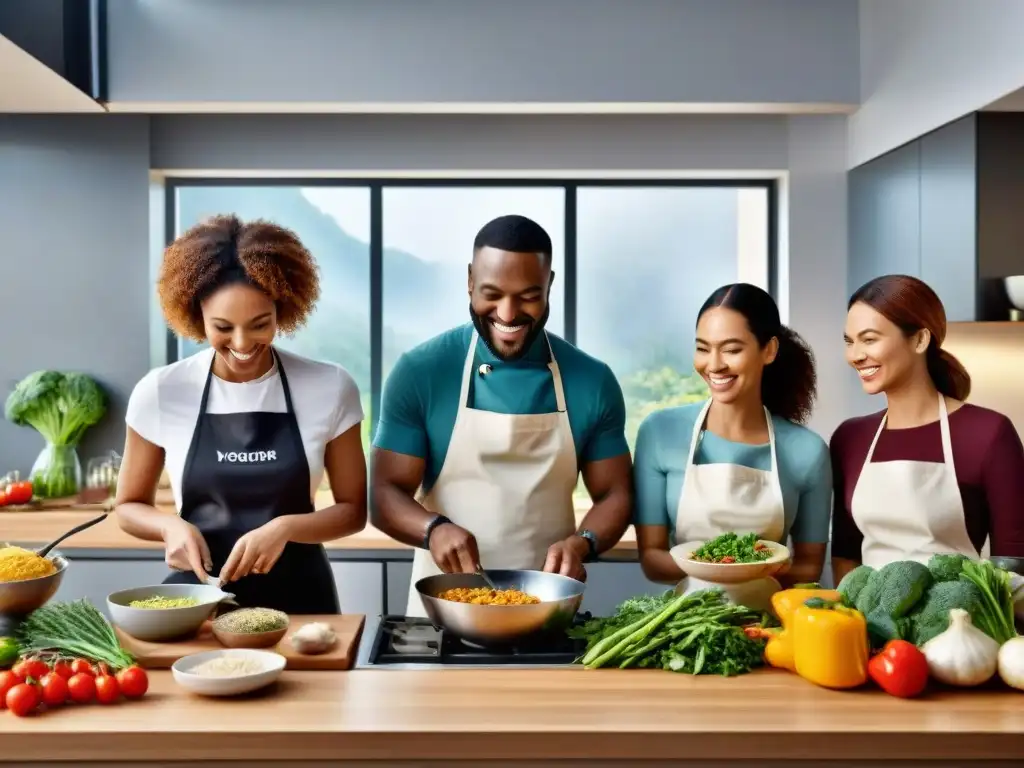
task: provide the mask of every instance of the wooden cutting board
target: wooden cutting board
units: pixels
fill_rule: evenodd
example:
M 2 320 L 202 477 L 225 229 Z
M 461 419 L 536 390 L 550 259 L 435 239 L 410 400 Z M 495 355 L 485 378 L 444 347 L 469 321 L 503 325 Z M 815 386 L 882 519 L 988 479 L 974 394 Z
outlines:
M 296 670 L 348 670 L 354 666 L 366 617 L 361 614 L 343 614 L 339 615 L 305 615 L 292 617 L 288 632 L 278 645 L 264 649 L 282 654 L 287 659 L 286 668 Z M 135 657 L 141 666 L 151 669 L 168 669 L 183 656 L 224 648 L 213 635 L 210 623 L 206 622 L 195 637 L 166 643 L 142 641 L 128 635 L 115 626 L 115 631 L 122 646 Z M 336 633 L 337 641 L 333 648 L 326 653 L 314 655 L 303 655 L 295 651 L 287 640 L 291 633 L 297 630 L 305 623 L 322 622 L 329 624 Z

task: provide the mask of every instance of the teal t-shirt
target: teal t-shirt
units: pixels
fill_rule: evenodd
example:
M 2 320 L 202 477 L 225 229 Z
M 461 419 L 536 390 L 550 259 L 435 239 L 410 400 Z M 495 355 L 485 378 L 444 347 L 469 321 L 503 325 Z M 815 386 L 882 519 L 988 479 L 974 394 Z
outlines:
M 455 424 L 464 365 L 474 330 L 471 322 L 436 336 L 400 356 L 385 383 L 374 447 L 426 459 L 423 487 L 429 491 L 441 471 Z M 610 367 L 549 332 L 548 337 L 560 371 L 579 466 L 628 453 L 629 449 L 625 436 L 625 405 L 621 388 Z M 477 341 L 467 404 L 476 409 L 508 414 L 533 414 L 557 411 L 547 343 L 541 333 L 520 360 L 504 361 L 492 354 L 482 340 Z M 489 364 L 492 370 L 482 377 L 477 372 L 481 364 Z
M 634 523 L 638 525 L 666 525 L 674 539 L 674 521 L 681 493 L 693 428 L 705 402 L 660 410 L 649 415 L 638 429 L 634 460 L 635 495 Z M 807 428 L 773 415 L 772 420 L 776 441 L 776 451 L 785 511 L 785 530 L 780 543 L 785 543 L 791 534 L 794 542 L 827 543 L 830 531 L 832 472 L 828 447 L 821 437 Z M 730 463 L 763 470 L 771 469 L 771 452 L 768 444 L 754 445 L 732 442 L 705 430 L 694 456 L 694 464 Z

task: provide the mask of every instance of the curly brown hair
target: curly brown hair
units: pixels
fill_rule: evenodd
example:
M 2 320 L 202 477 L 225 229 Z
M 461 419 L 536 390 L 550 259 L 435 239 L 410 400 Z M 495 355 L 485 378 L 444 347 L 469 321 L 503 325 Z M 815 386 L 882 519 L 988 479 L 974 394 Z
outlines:
M 210 218 L 190 228 L 165 249 L 158 282 L 158 292 L 164 317 L 174 332 L 180 336 L 198 341 L 206 340 L 200 303 L 221 287 L 233 283 L 246 283 L 262 290 L 276 305 L 278 327 L 284 334 L 292 333 L 306 322 L 320 295 L 319 270 L 315 260 L 294 232 L 266 220 L 243 222 L 235 215 L 218 215 Z

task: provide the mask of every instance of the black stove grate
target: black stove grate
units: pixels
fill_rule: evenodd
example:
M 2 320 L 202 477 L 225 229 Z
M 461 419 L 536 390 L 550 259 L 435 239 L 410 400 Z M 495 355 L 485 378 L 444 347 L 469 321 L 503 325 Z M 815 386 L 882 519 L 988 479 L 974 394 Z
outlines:
M 513 646 L 485 648 L 471 644 L 433 625 L 429 619 L 389 615 L 381 618 L 368 659 L 374 665 L 421 664 L 452 665 L 570 665 L 585 651 L 585 641 L 572 639 L 561 633 L 539 636 Z M 591 618 L 587 612 L 577 615 L 575 623 L 579 624 Z

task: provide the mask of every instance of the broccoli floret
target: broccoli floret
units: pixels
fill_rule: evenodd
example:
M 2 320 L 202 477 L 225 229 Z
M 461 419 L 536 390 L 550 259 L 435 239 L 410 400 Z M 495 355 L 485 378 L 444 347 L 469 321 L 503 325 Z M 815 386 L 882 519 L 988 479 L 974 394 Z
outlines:
M 63 373 L 47 370 L 34 372 L 20 381 L 7 399 L 5 405 L 5 416 L 12 424 L 31 427 L 40 433 L 46 441 L 54 445 L 77 445 L 87 428 L 95 424 L 105 415 L 107 404 L 105 393 L 93 379 L 82 373 Z
M 854 603 L 856 609 L 867 616 L 875 609 L 882 584 L 880 571 L 871 571 L 866 581 L 862 586 L 858 594 Z
M 861 565 L 847 573 L 837 586 L 837 590 L 848 605 L 855 606 L 859 595 L 867 584 L 872 573 L 874 573 L 874 569 L 866 565 Z
M 909 630 L 909 622 L 899 622 L 922 597 L 932 584 L 932 577 L 927 567 L 915 561 L 895 561 L 884 566 L 871 576 L 860 596 L 874 588 L 873 605 L 867 604 L 866 617 L 869 631 L 874 643 L 881 644 L 886 641 L 899 638 Z
M 912 629 L 911 635 L 905 638 L 920 646 L 946 630 L 949 625 L 949 611 L 954 608 L 961 608 L 974 618 L 983 605 L 983 597 L 981 591 L 972 583 L 964 581 L 947 581 L 934 584 L 928 591 L 924 598 L 907 617 L 911 621 Z
M 964 563 L 968 558 L 960 554 L 935 554 L 930 559 L 927 566 L 932 575 L 933 581 L 937 583 L 955 581 L 958 579 Z

